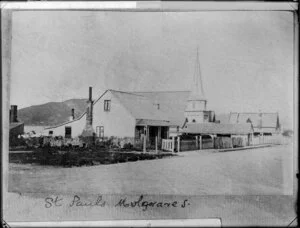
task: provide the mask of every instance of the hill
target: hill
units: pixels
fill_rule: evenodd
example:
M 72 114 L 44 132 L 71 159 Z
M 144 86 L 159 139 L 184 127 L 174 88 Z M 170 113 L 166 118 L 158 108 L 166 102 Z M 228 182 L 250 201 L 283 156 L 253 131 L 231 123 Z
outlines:
M 62 102 L 51 102 L 44 104 L 27 107 L 19 110 L 18 113 L 18 119 L 23 122 L 27 125 L 40 125 L 49 126 L 59 124 L 63 122 L 68 121 L 71 114 L 71 109 L 74 108 L 75 110 L 75 118 L 79 117 L 86 109 L 86 99 L 72 99 Z

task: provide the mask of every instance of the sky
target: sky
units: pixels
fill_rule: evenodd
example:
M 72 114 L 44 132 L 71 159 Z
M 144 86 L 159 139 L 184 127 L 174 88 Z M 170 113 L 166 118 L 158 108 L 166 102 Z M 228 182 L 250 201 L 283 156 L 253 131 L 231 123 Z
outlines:
M 21 108 L 53 101 L 61 101 L 74 98 L 88 98 L 88 86 L 93 86 L 94 99 L 107 89 L 113 89 L 125 91 L 189 91 L 192 86 L 196 55 L 198 47 L 203 85 L 208 102 L 208 109 L 213 110 L 217 113 L 227 113 L 231 111 L 243 112 L 277 112 L 285 118 L 292 119 L 293 107 L 293 16 L 292 12 L 266 11 L 188 12 L 122 12 L 78 11 L 21 11 L 13 13 L 12 28 L 11 77 L 10 102 Z

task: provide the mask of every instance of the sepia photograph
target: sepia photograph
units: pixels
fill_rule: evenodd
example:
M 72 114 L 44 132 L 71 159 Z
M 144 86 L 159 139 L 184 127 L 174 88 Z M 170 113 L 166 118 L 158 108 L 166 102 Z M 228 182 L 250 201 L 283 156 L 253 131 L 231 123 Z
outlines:
M 51 222 L 83 221 L 115 221 L 122 220 L 134 222 L 130 226 L 137 226 L 134 221 L 149 220 L 139 226 L 155 226 L 155 220 L 171 220 L 166 224 L 188 225 L 175 220 L 194 221 L 196 226 L 297 226 L 297 202 L 298 184 L 296 176 L 298 172 L 297 136 L 298 72 L 298 17 L 292 10 L 263 10 L 235 11 L 175 10 L 169 8 L 157 10 L 100 9 L 14 10 L 5 7 L 2 13 L 2 89 L 3 93 L 2 106 L 3 119 L 2 160 L 4 180 L 3 197 L 3 222 L 12 227 L 19 222 Z

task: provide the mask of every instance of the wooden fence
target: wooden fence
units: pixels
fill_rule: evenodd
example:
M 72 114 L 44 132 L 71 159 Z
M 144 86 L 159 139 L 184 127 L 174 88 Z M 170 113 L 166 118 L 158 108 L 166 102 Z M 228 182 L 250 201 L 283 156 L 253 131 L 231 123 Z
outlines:
M 199 145 L 200 141 L 195 140 L 189 139 L 180 139 L 180 141 L 178 144 L 178 138 L 166 139 L 162 139 L 161 149 L 165 151 L 172 151 L 170 152 L 179 151 L 187 151 L 203 149 L 213 149 L 211 148 L 219 149 L 250 146 L 268 144 L 287 144 L 292 142 L 292 138 L 286 137 L 281 136 L 283 135 L 274 135 L 272 136 L 266 136 L 250 137 L 250 141 L 248 140 L 248 136 L 242 136 L 244 137 L 236 136 L 231 138 L 227 137 L 215 137 L 213 141 L 213 139 L 206 138 L 201 140 L 202 144 L 203 145 Z
M 200 148 L 197 148 L 196 140 L 181 140 L 180 142 L 180 146 L 179 151 L 188 151 L 193 150 L 197 150 Z
M 271 136 L 262 136 L 252 137 L 252 139 L 250 141 L 250 145 L 254 145 L 271 144 L 286 144 L 290 143 L 291 140 L 288 138 L 281 135 L 273 135 Z
M 175 146 L 175 140 L 174 138 L 172 139 L 162 139 L 162 150 L 174 152 Z

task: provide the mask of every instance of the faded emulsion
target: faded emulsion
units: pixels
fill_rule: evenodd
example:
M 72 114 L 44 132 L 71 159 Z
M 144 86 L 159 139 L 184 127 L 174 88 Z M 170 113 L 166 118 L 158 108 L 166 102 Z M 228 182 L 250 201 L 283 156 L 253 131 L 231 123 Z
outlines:
M 258 10 L 238 10 L 204 11 L 193 8 L 177 11 L 152 8 L 147 3 L 150 10 L 123 11 L 109 9 L 99 10 L 45 10 L 18 9 L 14 12 L 8 11 L 3 19 L 4 66 L 4 130 L 5 147 L 3 151 L 4 171 L 7 188 L 5 211 L 5 221 L 81 221 L 159 219 L 186 219 L 221 218 L 223 226 L 289 226 L 297 215 L 297 168 L 295 151 L 298 147 L 295 103 L 298 91 L 297 76 L 297 45 L 298 17 L 289 10 L 293 4 L 288 2 L 288 9 L 275 11 L 263 7 Z

